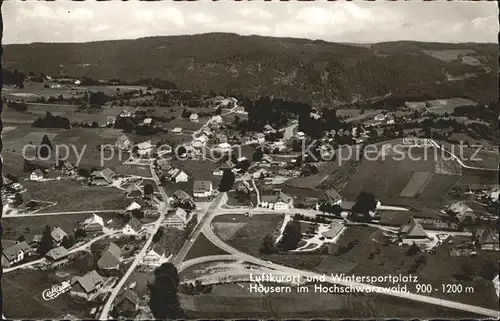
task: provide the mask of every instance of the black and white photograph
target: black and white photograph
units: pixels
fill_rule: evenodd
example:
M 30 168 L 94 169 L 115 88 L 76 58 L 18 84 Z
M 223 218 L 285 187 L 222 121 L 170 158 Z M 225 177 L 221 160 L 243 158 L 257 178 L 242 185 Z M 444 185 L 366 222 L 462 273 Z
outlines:
M 4 320 L 301 319 L 496 319 L 500 318 L 499 163 L 499 6 L 495 1 L 14 1 L 0 1 L 1 76 L 0 81 L 1 265 L 0 314 Z

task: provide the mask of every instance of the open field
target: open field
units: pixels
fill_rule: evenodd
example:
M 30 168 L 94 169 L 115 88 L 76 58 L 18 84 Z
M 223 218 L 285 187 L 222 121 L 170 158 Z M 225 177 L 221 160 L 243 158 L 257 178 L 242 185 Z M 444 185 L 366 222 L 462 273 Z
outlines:
M 188 119 L 181 118 L 177 118 L 168 123 L 168 127 L 174 129 L 172 128 L 179 127 L 183 129 L 183 130 L 194 131 L 198 130 L 204 123 L 201 119 L 199 122 L 193 122 Z
M 184 232 L 178 229 L 174 228 L 165 228 L 164 232 L 159 242 L 158 243 L 166 249 L 166 255 L 168 256 L 169 254 L 176 253 L 180 248 L 184 242 Z
M 70 211 L 81 211 L 125 209 L 129 202 L 125 199 L 123 191 L 113 187 L 87 186 L 83 186 L 81 182 L 68 180 L 40 182 L 26 181 L 20 182 L 29 190 L 23 196 L 25 201 L 32 199 L 41 200 L 51 202 L 56 202 L 57 204 L 41 211 L 41 213 L 45 212 Z M 93 200 L 89 205 L 88 200 Z
M 54 215 L 42 216 L 20 217 L 5 217 L 2 219 L 3 231 L 3 239 L 8 240 L 14 240 L 23 235 L 28 241 L 32 240 L 33 236 L 37 234 L 42 234 L 45 225 L 52 227 L 58 226 L 68 234 L 72 234 L 74 230 L 78 227 L 78 222 L 79 222 L 91 217 L 92 213 L 86 214 Z M 99 213 L 98 215 L 102 217 L 105 222 L 116 217 L 116 214 L 112 213 Z
M 414 172 L 410 180 L 401 192 L 400 197 L 415 197 L 416 195 L 420 195 L 422 191 L 423 191 L 430 181 L 433 173 L 425 172 Z
M 331 187 L 338 189 L 348 182 L 351 176 L 356 172 L 359 162 L 350 160 L 341 162 L 335 160 L 333 161 L 322 164 L 318 167 L 319 172 L 316 174 L 304 177 L 295 178 L 288 180 L 284 185 L 292 187 L 315 189 L 313 188 L 327 189 Z
M 86 319 L 91 318 L 90 312 L 92 308 L 98 305 L 98 303 L 86 302 L 75 302 L 67 293 L 59 296 L 55 300 L 45 301 L 42 297 L 42 292 L 46 289 L 68 279 L 71 275 L 64 277 L 59 277 L 55 274 L 50 272 L 30 269 L 24 270 L 21 269 L 4 275 L 2 279 L 4 316 L 10 319 L 39 319 L 54 318 L 58 316 L 70 313 L 80 318 Z M 83 275 L 83 273 L 76 275 Z
M 243 222 L 213 222 L 212 225 L 216 234 L 224 241 L 226 241 L 232 238 L 237 231 L 244 227 L 247 223 Z
M 213 223 L 225 222 L 236 223 L 246 223 L 246 225 L 238 230 L 227 242 L 227 243 L 241 251 L 258 257 L 261 256 L 259 252 L 259 248 L 262 244 L 262 241 L 267 234 L 272 234 L 279 228 L 278 224 L 281 219 L 281 215 L 260 215 L 249 217 L 247 217 L 242 214 L 237 214 L 233 215 L 221 215 L 214 218 Z
M 438 307 L 421 303 L 376 294 L 359 296 L 350 295 L 326 294 L 314 291 L 314 285 L 308 285 L 309 291 L 301 294 L 293 286 L 290 293 L 257 294 L 249 292 L 249 282 L 240 284 L 233 284 L 215 285 L 210 294 L 192 296 L 181 294 L 179 297 L 183 308 L 191 318 L 283 318 L 327 318 L 333 315 L 339 318 L 373 318 L 380 319 L 389 315 L 398 318 L 410 318 L 416 315 L 421 315 L 427 318 L 467 317 L 472 318 L 477 316 L 467 313 Z
M 215 255 L 223 255 L 228 253 L 221 249 L 220 249 L 209 241 L 203 234 L 200 234 L 185 257 L 185 261 L 196 258 L 201 257 Z M 191 242 L 188 239 L 187 242 Z
M 477 53 L 473 50 L 469 49 L 447 49 L 443 50 L 425 50 L 421 51 L 433 57 L 441 60 L 446 62 L 450 62 L 457 59 L 462 56 L 465 56 L 469 54 L 475 54 Z

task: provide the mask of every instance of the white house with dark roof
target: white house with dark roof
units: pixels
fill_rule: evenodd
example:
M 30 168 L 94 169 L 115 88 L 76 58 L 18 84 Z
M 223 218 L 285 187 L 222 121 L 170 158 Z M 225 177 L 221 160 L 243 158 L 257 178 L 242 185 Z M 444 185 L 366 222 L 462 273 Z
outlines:
M 408 223 L 400 227 L 398 231 L 398 235 L 402 243 L 409 245 L 414 243 L 422 243 L 429 242 L 430 238 L 422 226 L 415 218 L 411 218 Z
M 44 178 L 44 174 L 42 170 L 38 169 L 37 169 L 32 172 L 31 172 L 30 176 L 30 180 L 33 181 L 38 181 Z
M 91 178 L 93 186 L 94 185 L 102 186 L 105 185 L 109 185 L 113 183 L 115 176 L 116 178 L 116 173 L 112 170 L 110 168 L 106 168 L 100 171 L 95 171 L 91 173 Z
M 195 113 L 192 113 L 189 118 L 191 122 L 199 122 L 199 115 Z
M 180 169 L 176 168 L 177 169 L 172 169 L 167 172 L 167 174 L 172 182 L 178 183 L 183 182 L 187 182 L 189 179 L 189 175 Z
M 261 201 L 259 205 L 261 207 L 277 210 L 287 210 L 292 208 L 293 206 L 293 198 L 289 196 L 282 192 L 281 192 L 271 195 L 262 195 L 261 197 Z
M 103 218 L 94 213 L 91 217 L 85 220 L 81 223 L 81 226 L 86 232 L 90 233 L 97 232 L 101 232 L 104 227 L 104 223 Z
M 2 257 L 1 262 L 3 267 L 9 267 L 15 264 L 23 261 L 28 254 L 30 252 L 31 248 L 26 241 L 23 241 L 6 248 L 4 248 Z
M 138 219 L 133 216 L 132 216 L 128 222 L 125 225 L 122 231 L 123 234 L 126 235 L 135 236 L 139 234 L 142 229 L 142 224 Z
M 175 127 L 177 128 L 173 128 L 171 131 L 172 133 L 177 134 L 182 134 L 182 128 L 180 127 Z
M 203 181 L 199 180 L 194 182 L 193 187 L 193 196 L 196 197 L 200 198 L 204 198 L 208 197 L 212 195 L 214 191 L 213 189 L 212 182 L 210 181 Z
M 144 257 L 141 263 L 148 266 L 157 267 L 166 262 L 167 260 L 166 255 L 165 257 L 166 252 L 165 248 L 158 244 L 156 244 Z
M 183 209 L 179 207 L 179 208 L 174 209 L 176 210 L 172 213 L 167 215 L 165 219 L 165 226 L 180 229 L 184 229 L 188 221 L 188 213 Z

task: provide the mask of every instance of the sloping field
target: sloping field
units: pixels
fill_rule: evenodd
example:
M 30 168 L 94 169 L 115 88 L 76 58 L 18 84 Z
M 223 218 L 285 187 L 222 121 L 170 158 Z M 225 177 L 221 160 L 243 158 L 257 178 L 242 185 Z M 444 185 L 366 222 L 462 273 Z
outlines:
M 215 233 L 224 241 L 226 241 L 233 237 L 236 232 L 247 224 L 248 223 L 241 222 L 237 223 L 227 222 L 214 222 L 213 225 Z
M 433 174 L 428 172 L 414 172 L 410 180 L 406 186 L 401 192 L 400 197 L 414 197 L 422 192 L 426 187 L 432 178 Z

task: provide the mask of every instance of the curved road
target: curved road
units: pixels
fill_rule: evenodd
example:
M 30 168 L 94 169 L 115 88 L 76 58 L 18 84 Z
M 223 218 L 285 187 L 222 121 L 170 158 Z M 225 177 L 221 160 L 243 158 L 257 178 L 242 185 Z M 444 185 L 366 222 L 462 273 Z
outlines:
M 382 294 L 394 296 L 421 302 L 459 310 L 466 311 L 497 318 L 500 316 L 500 312 L 498 311 L 470 305 L 461 303 L 412 293 L 394 292 L 383 292 L 385 288 L 356 282 L 350 282 L 342 280 L 337 280 L 331 277 L 327 277 L 327 282 L 349 287 L 350 286 L 372 290 L 372 292 L 378 291 Z M 202 228 L 204 235 L 214 244 L 225 251 L 236 256 L 241 260 L 265 267 L 282 272 L 286 272 L 291 275 L 295 275 L 299 274 L 303 276 L 317 277 L 323 275 L 321 274 L 313 272 L 300 270 L 280 265 L 259 259 L 250 255 L 243 253 L 227 244 L 217 237 L 210 226 L 210 220 Z
M 205 256 L 192 259 L 182 262 L 178 267 L 178 271 L 180 272 L 185 269 L 194 265 L 211 262 L 222 261 L 238 261 L 239 259 L 237 256 L 228 254 L 230 255 L 217 255 Z
M 431 144 L 435 146 L 437 148 L 447 153 L 455 159 L 459 164 L 461 166 L 464 168 L 476 170 L 496 171 L 498 172 L 500 170 L 497 168 L 488 168 L 472 166 L 467 165 L 457 156 L 451 152 L 442 147 L 437 143 L 433 140 L 430 140 Z

